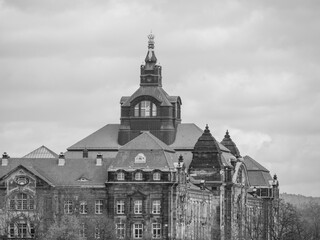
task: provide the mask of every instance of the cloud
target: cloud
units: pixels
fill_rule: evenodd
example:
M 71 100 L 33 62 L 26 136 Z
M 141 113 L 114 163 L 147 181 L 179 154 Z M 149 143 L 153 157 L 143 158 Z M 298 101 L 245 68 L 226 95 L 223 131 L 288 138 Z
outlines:
M 320 34 L 318 28 L 320 21 L 318 1 L 233 1 L 134 1 L 111 0 L 107 1 L 72 1 L 34 0 L 30 1 L 0 0 L 0 7 L 0 101 L 0 151 L 6 151 L 14 155 L 21 156 L 44 144 L 59 152 L 107 123 L 118 123 L 120 115 L 120 97 L 130 95 L 138 88 L 140 63 L 144 61 L 147 48 L 146 35 L 152 30 L 156 36 L 155 50 L 158 60 L 163 67 L 163 87 L 170 95 L 180 95 L 182 99 L 182 122 L 194 122 L 203 129 L 207 122 L 216 139 L 221 141 L 227 128 L 243 154 L 252 156 L 279 176 L 283 191 L 320 195 L 317 184 L 320 180 L 316 171 L 320 153 L 318 149 L 320 128 L 317 119 L 320 114 L 320 86 L 319 82 Z M 306 168 L 306 158 L 313 169 Z

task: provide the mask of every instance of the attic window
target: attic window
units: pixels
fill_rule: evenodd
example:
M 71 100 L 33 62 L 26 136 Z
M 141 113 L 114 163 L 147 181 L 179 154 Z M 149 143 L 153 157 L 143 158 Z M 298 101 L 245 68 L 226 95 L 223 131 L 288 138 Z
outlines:
M 141 101 L 141 102 L 135 105 L 134 110 L 134 116 L 137 117 L 152 117 L 157 116 L 157 106 L 153 103 L 150 101 Z
M 139 180 L 137 181 L 143 180 L 143 176 L 142 172 L 138 171 L 140 172 L 136 172 L 135 175 L 135 180 Z
M 144 154 L 143 153 L 139 153 L 135 158 L 135 163 L 146 163 L 146 158 Z

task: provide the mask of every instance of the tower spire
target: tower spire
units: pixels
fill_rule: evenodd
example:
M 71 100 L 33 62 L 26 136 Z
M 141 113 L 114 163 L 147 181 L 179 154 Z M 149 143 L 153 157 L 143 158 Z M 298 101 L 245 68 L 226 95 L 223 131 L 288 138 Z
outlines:
M 146 65 L 147 67 L 149 64 L 149 67 L 153 68 L 157 62 L 157 59 L 154 52 L 154 42 L 155 44 L 154 40 L 155 36 L 152 32 L 148 35 L 148 51 L 147 55 L 145 59 Z
M 147 54 L 145 58 L 145 64 L 141 66 L 140 85 L 143 86 L 162 86 L 161 67 L 162 66 L 156 65 L 157 61 L 157 59 L 155 55 L 154 48 L 155 41 L 154 40 L 155 36 L 152 32 L 147 36 L 148 38 L 148 50 Z

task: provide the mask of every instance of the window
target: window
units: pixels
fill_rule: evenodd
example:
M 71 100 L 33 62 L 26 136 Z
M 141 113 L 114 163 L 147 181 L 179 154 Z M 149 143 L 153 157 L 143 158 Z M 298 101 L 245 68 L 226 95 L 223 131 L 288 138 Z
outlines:
M 161 224 L 159 223 L 153 223 L 152 226 L 152 238 L 158 239 L 156 238 L 161 238 Z
M 86 227 L 84 223 L 83 224 L 82 222 L 81 227 L 79 231 L 80 238 L 81 237 L 86 237 Z
M 87 214 L 88 213 L 88 209 L 87 202 L 85 201 L 81 201 L 80 204 L 80 212 L 79 210 L 80 214 Z
M 120 171 L 122 172 L 118 172 L 117 175 L 117 180 L 125 180 L 125 176 L 124 172 Z
M 139 239 L 142 238 L 143 228 L 143 224 L 139 223 L 135 223 L 134 225 L 133 223 L 133 236 L 135 239 Z
M 161 207 L 161 203 L 160 200 L 154 200 L 152 203 L 152 213 L 155 214 L 160 214 Z
M 116 226 L 117 237 L 120 239 L 121 239 L 125 238 L 125 224 L 123 223 L 117 223 Z
M 34 224 L 31 223 L 30 226 L 30 237 L 33 238 L 35 237 L 35 229 Z
M 73 212 L 73 202 L 71 200 L 68 200 L 64 201 L 64 213 L 67 214 L 72 214 Z
M 135 200 L 134 203 L 134 213 L 137 214 L 141 214 L 142 212 L 142 200 Z
M 102 214 L 103 202 L 103 200 L 96 200 L 95 203 L 95 214 Z
M 14 237 L 15 233 L 15 228 L 14 223 L 10 223 L 9 228 L 9 235 L 10 237 Z
M 136 172 L 135 175 L 135 180 L 143 180 L 143 177 L 142 172 Z
M 100 230 L 97 226 L 95 229 L 95 239 L 100 239 Z
M 18 236 L 22 238 L 26 238 L 27 236 L 27 224 L 25 223 L 18 223 Z
M 117 202 L 117 214 L 124 214 L 125 208 L 125 204 L 124 200 L 120 200 L 118 201 Z
M 135 104 L 134 112 L 134 116 L 137 117 L 152 117 L 157 116 L 157 108 L 155 104 L 150 101 L 141 101 L 141 102 L 136 105 Z
M 156 172 L 154 173 L 153 174 L 153 180 L 158 181 L 159 181 L 161 176 L 160 172 Z
M 15 195 L 9 200 L 9 209 L 12 210 L 34 210 L 34 201 L 32 197 L 24 193 L 19 193 Z

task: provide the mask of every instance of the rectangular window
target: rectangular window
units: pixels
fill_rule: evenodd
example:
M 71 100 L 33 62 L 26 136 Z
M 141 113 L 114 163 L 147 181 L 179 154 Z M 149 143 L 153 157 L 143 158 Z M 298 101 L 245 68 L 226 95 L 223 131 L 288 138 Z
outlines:
M 160 176 L 161 176 L 159 172 L 155 172 L 153 175 L 153 180 L 158 181 L 160 180 Z
M 96 200 L 95 203 L 95 214 L 102 214 L 103 204 L 103 200 Z
M 10 210 L 15 210 L 15 200 L 14 199 L 10 199 L 10 201 L 9 206 Z
M 14 237 L 15 233 L 15 228 L 14 223 L 10 223 L 9 228 L 9 234 L 11 238 Z
M 86 237 L 86 227 L 84 223 L 81 224 L 80 232 L 79 233 L 80 237 Z
M 34 210 L 34 199 L 31 199 L 30 197 L 29 202 L 29 210 Z
M 95 239 L 100 239 L 100 229 L 96 227 L 95 230 Z
M 154 200 L 152 203 L 152 213 L 155 214 L 160 214 L 161 208 L 161 204 L 160 200 Z
M 161 224 L 159 223 L 153 223 L 152 226 L 152 238 L 156 239 L 161 238 Z
M 134 213 L 137 214 L 142 214 L 142 200 L 135 200 L 134 203 Z
M 125 177 L 124 172 L 118 172 L 117 175 L 117 180 L 125 180 Z
M 18 236 L 22 238 L 26 238 L 27 236 L 27 224 L 25 223 L 18 223 Z
M 125 204 L 124 200 L 120 200 L 118 201 L 117 202 L 117 214 L 124 214 L 125 208 Z
M 30 226 L 30 237 L 33 238 L 35 237 L 35 229 L 34 224 L 31 223 Z
M 117 237 L 120 239 L 124 239 L 125 237 L 125 224 L 123 223 L 117 223 L 116 226 L 117 233 Z
M 64 213 L 67 214 L 72 214 L 73 212 L 73 202 L 71 200 L 68 200 L 64 201 Z
M 85 201 L 81 201 L 80 204 L 80 212 L 79 210 L 80 214 L 87 214 L 88 213 L 88 209 L 87 202 Z
M 22 199 L 17 199 L 17 205 L 16 203 L 17 210 L 22 210 Z
M 140 239 L 142 238 L 143 228 L 143 224 L 139 223 L 135 223 L 134 225 L 133 223 L 133 237 L 136 239 Z

